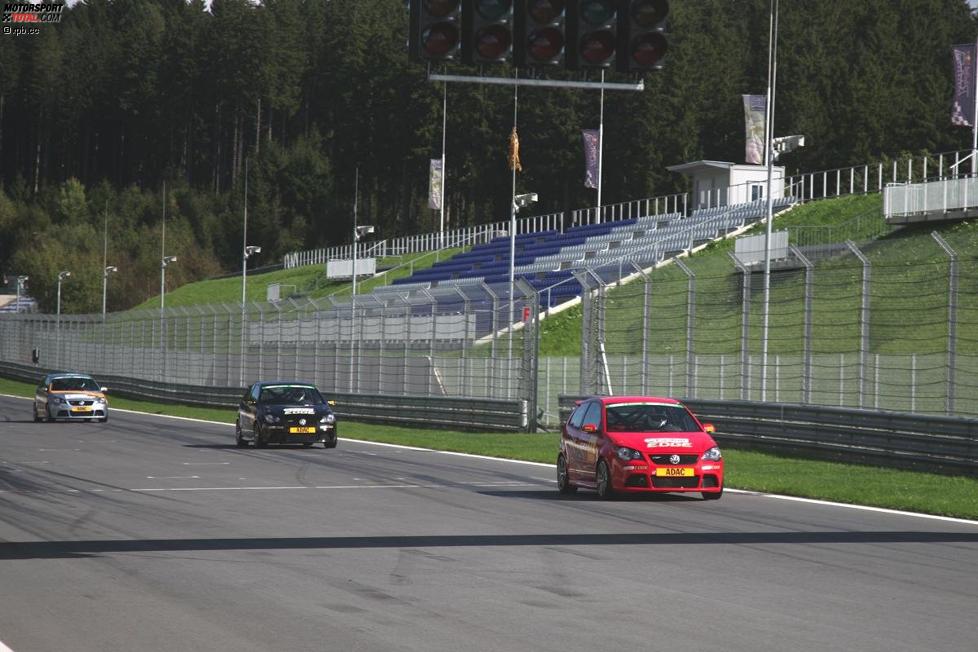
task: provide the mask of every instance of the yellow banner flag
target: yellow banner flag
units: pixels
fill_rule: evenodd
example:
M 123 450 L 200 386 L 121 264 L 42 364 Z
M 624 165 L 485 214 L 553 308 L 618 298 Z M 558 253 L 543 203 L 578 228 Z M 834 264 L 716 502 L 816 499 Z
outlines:
M 515 125 L 509 137 L 509 153 L 508 158 L 510 169 L 518 172 L 522 172 L 522 166 L 520 160 L 519 146 L 520 147 L 518 134 Z

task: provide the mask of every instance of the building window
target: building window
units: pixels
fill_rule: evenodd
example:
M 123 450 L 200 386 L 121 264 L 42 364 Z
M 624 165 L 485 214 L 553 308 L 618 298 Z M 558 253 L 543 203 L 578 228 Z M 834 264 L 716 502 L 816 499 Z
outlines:
M 764 186 L 761 184 L 751 184 L 751 201 L 755 201 L 764 198 Z

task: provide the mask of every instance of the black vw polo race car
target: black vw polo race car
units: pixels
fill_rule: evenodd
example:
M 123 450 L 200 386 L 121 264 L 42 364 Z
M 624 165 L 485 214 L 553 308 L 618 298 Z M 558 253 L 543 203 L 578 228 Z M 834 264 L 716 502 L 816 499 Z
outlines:
M 301 444 L 308 447 L 321 442 L 325 448 L 335 448 L 337 444 L 337 419 L 329 403 L 312 384 L 293 382 L 256 382 L 244 394 L 239 404 L 235 430 L 236 445 L 244 448 L 252 441 L 256 447 L 262 448 L 270 443 L 283 444 Z

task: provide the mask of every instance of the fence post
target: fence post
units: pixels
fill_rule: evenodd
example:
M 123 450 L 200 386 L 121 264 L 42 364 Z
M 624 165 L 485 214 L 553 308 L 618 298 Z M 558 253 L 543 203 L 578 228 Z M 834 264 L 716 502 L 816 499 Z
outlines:
M 529 303 L 530 312 L 529 319 L 524 321 L 523 332 L 523 357 L 520 372 L 520 382 L 521 390 L 518 396 L 526 401 L 528 418 L 527 425 L 527 432 L 537 432 L 538 423 L 539 330 L 539 315 L 540 309 L 539 296 L 534 287 L 521 277 L 516 284 L 518 289 L 523 295 L 525 301 Z
M 802 403 L 811 403 L 812 383 L 812 339 L 813 319 L 812 315 L 814 266 L 808 258 L 796 247 L 792 245 L 790 249 L 794 255 L 805 267 L 803 329 L 803 344 L 802 361 L 803 365 L 802 380 Z
M 742 304 L 741 317 L 740 369 L 740 400 L 748 400 L 749 372 L 748 368 L 750 315 L 751 281 L 751 271 L 740 262 L 732 252 L 728 253 L 735 267 L 742 275 L 742 285 L 741 300 Z
M 694 378 L 694 358 L 693 341 L 695 318 L 695 275 L 680 258 L 675 258 L 675 264 L 688 276 L 687 303 L 686 351 L 686 397 L 695 399 L 696 393 Z
M 948 415 L 954 414 L 955 408 L 956 372 L 956 322 L 958 285 L 957 256 L 955 250 L 935 231 L 930 234 L 947 255 L 949 259 L 948 282 L 948 329 L 946 375 L 946 386 L 947 384 L 945 410 Z
M 869 261 L 850 239 L 846 244 L 852 253 L 861 261 L 863 269 L 862 282 L 860 316 L 860 339 L 858 373 L 858 407 L 863 408 L 865 396 L 865 382 L 866 362 L 869 346 L 869 324 L 870 274 L 871 270 Z

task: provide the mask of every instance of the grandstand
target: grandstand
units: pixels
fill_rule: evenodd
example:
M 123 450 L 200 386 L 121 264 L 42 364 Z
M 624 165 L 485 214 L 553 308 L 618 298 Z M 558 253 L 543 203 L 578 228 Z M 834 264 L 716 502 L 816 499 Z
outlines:
M 615 282 L 632 270 L 631 262 L 645 268 L 653 266 L 668 258 L 688 252 L 696 246 L 740 230 L 766 216 L 766 201 L 757 200 L 739 205 L 697 209 L 686 218 L 680 213 L 648 215 L 611 222 L 574 226 L 563 231 L 551 230 L 517 235 L 515 239 L 514 277 L 525 281 L 541 294 L 541 308 L 549 309 L 579 295 L 582 289 L 574 274 L 586 270 L 596 271 L 606 282 Z M 421 290 L 464 288 L 463 292 L 472 292 L 483 285 L 508 298 L 509 288 L 510 240 L 509 236 L 500 236 L 405 278 L 396 280 L 391 286 L 378 290 L 382 295 L 405 294 Z M 775 200 L 775 211 L 793 204 L 791 197 Z

